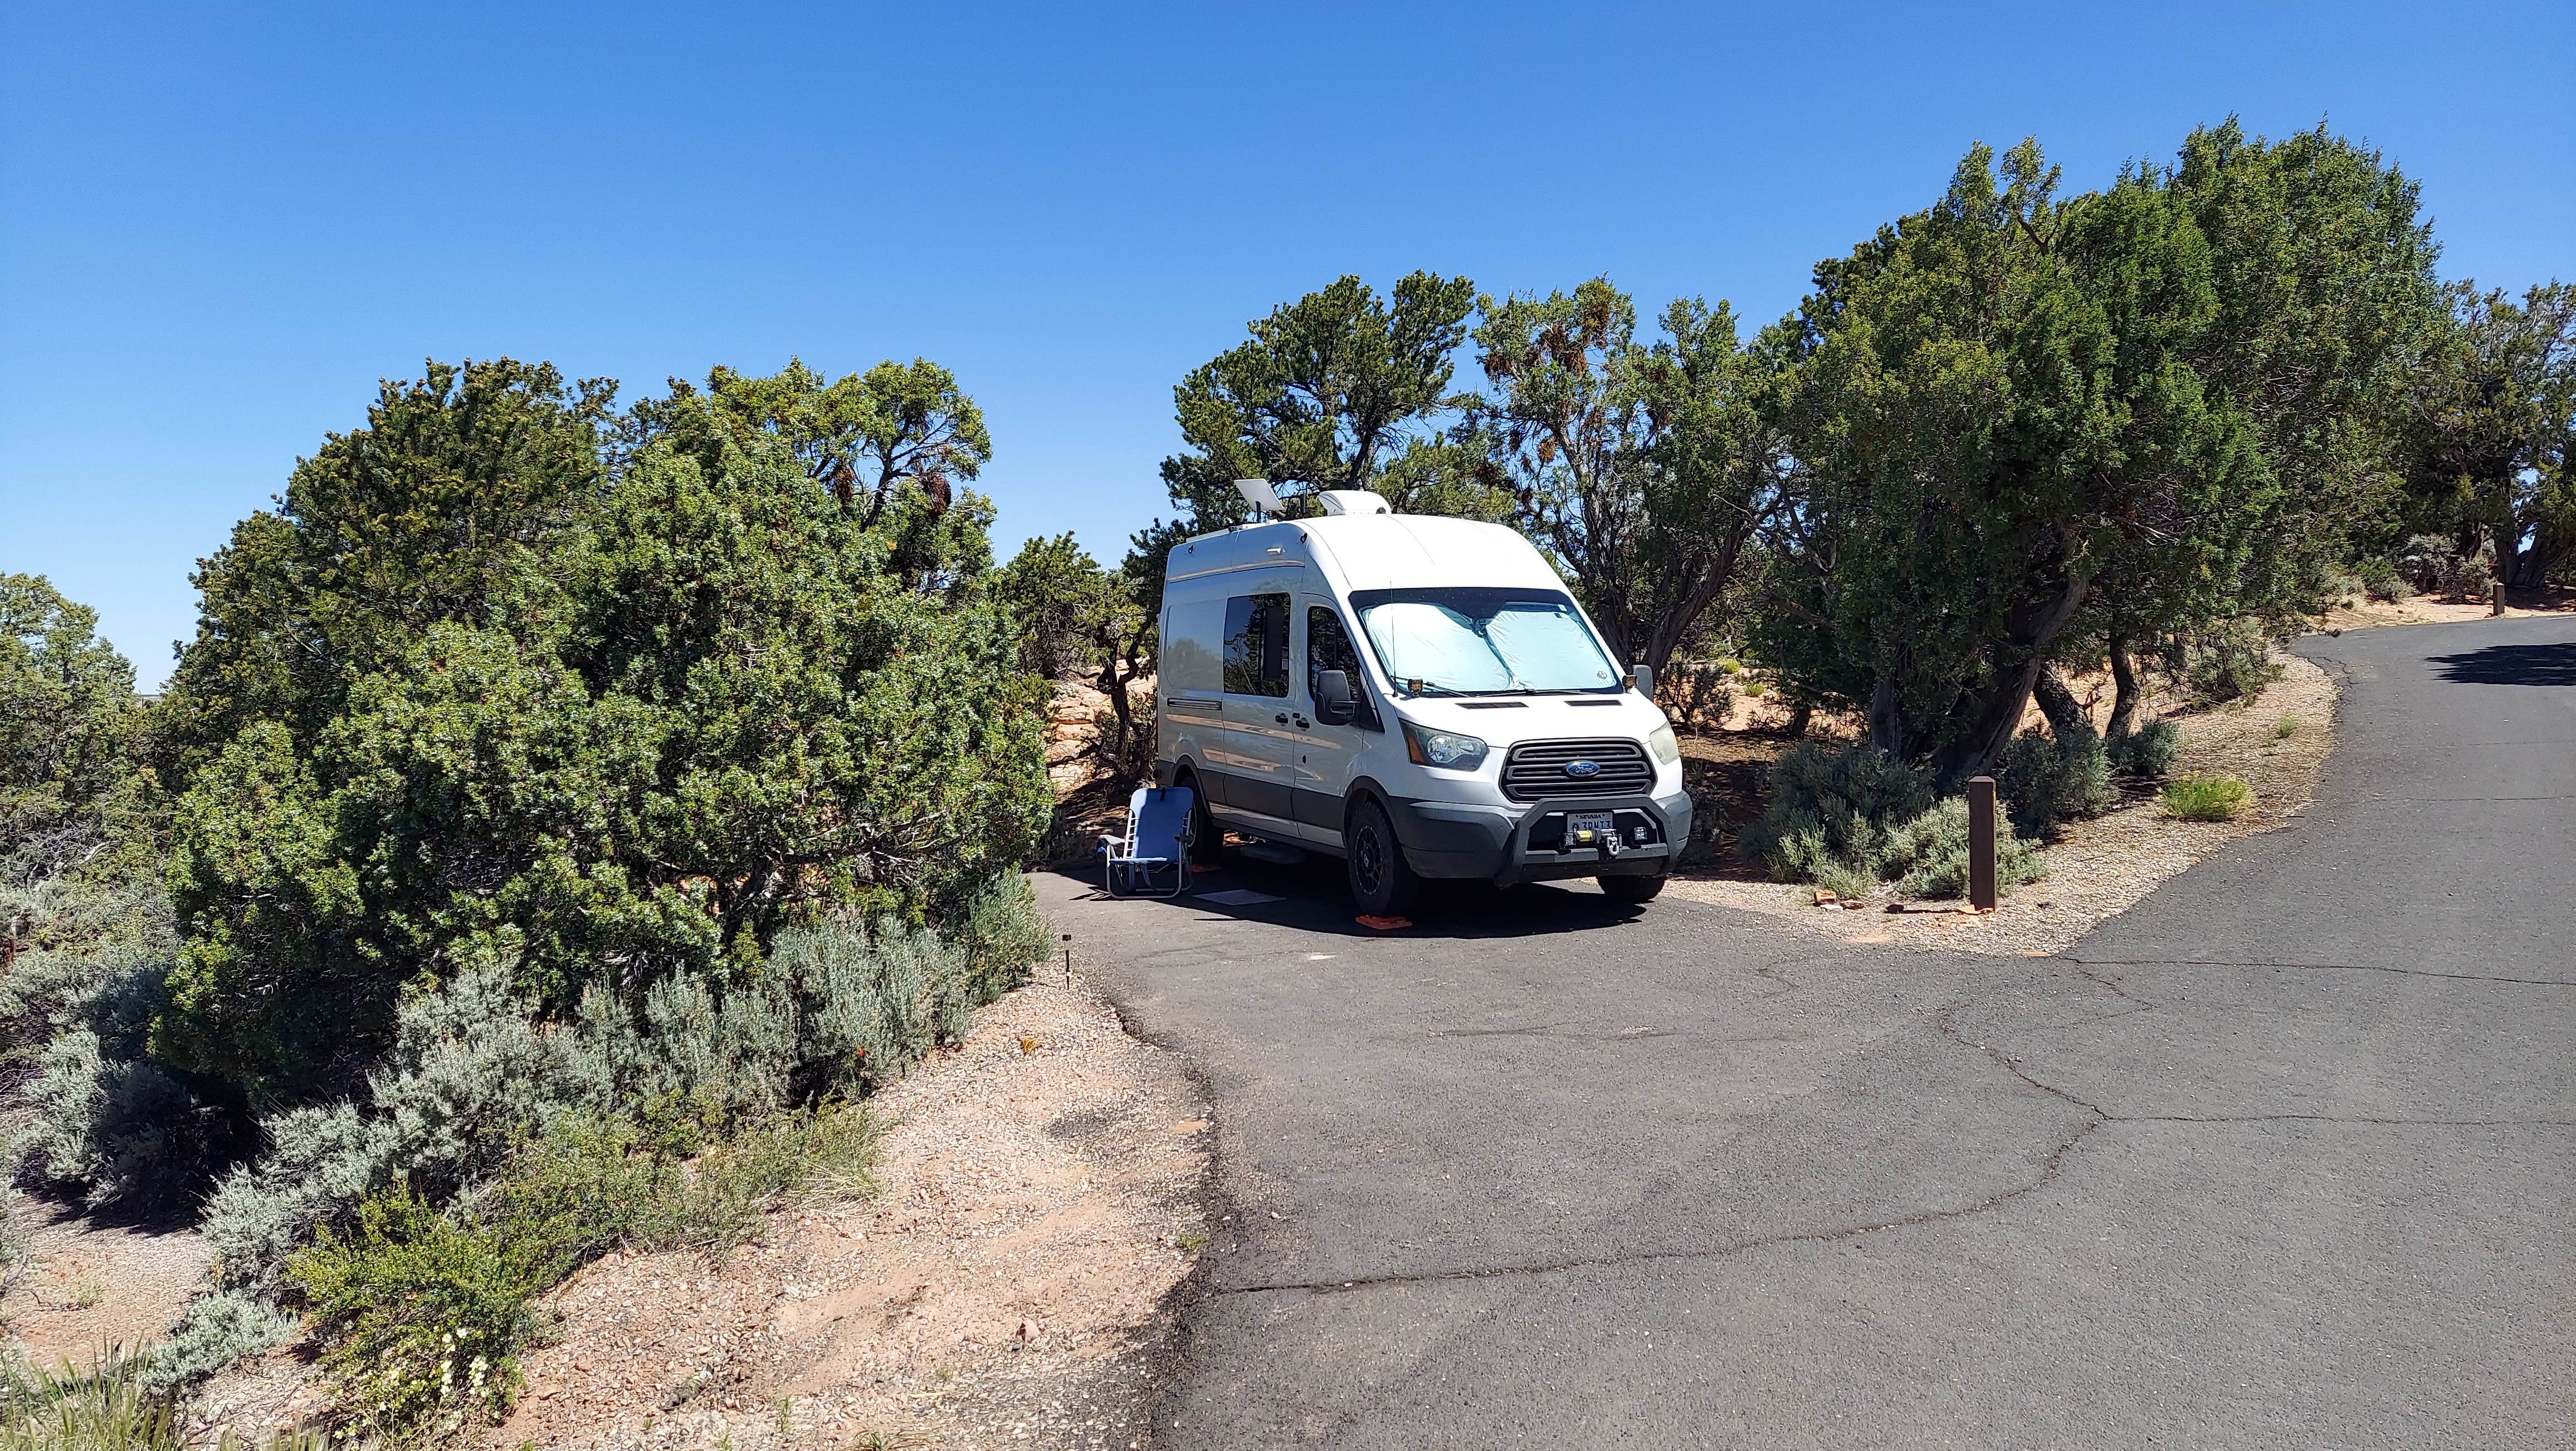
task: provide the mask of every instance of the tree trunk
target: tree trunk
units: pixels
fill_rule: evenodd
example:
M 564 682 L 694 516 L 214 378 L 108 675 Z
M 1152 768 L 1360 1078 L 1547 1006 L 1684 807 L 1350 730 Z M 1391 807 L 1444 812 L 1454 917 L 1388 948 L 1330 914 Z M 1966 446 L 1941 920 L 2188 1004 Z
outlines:
M 2042 663 L 2036 656 L 2012 673 L 2009 685 L 1990 696 L 1968 732 L 1959 740 L 1936 754 L 1932 762 L 1935 779 L 1945 791 L 1957 788 L 1971 776 L 1990 772 L 2017 730 L 2022 715 L 2031 698 Z
M 1108 696 L 1113 713 L 1113 732 L 1100 743 L 1102 755 L 1113 772 L 1123 770 L 1128 758 L 1128 743 L 1132 727 L 1132 711 L 1126 687 L 1129 682 L 1121 677 L 1120 663 L 1115 656 L 1106 659 L 1094 683 Z
M 2054 666 L 2043 666 L 2034 682 L 2034 695 L 2054 737 L 2062 743 L 2080 731 L 2090 729 L 2089 715 L 2066 682 Z
M 2110 637 L 2108 654 L 2115 690 L 2114 701 L 2105 739 L 2118 740 L 2132 733 L 2140 700 L 2138 680 L 2125 635 L 2115 632 Z
M 1966 732 L 1933 755 L 1934 778 L 1944 791 L 1956 788 L 1971 776 L 1991 771 L 2013 736 L 2046 662 L 2044 654 L 2071 621 L 2089 593 L 2089 579 L 2078 573 L 2069 577 L 2056 599 L 2028 604 L 2008 618 L 2009 631 L 1999 645 L 2025 654 L 2021 665 L 2013 670 L 2006 685 L 1988 696 Z
M 2510 569 L 2500 569 L 2498 577 L 2511 589 L 2522 590 L 2536 589 L 2543 583 L 2547 543 L 2544 530 L 2535 531 L 2531 549 L 2520 548 L 2520 531 L 2518 526 L 2515 532 L 2515 546 Z
M 1904 760 L 1905 737 L 1898 689 L 1892 676 L 1882 673 L 1875 684 L 1868 714 L 1868 739 L 1871 745 L 1893 758 Z

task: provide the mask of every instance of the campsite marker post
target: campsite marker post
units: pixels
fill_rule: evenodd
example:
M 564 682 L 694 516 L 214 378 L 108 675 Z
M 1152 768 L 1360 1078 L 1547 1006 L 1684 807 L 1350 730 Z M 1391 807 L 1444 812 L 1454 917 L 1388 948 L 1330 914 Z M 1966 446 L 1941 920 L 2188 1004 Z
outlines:
M 1996 857 L 1996 781 L 1990 776 L 1980 775 L 1968 781 L 1970 878 L 1969 893 L 1971 908 L 1981 912 L 1994 910 L 1997 904 Z

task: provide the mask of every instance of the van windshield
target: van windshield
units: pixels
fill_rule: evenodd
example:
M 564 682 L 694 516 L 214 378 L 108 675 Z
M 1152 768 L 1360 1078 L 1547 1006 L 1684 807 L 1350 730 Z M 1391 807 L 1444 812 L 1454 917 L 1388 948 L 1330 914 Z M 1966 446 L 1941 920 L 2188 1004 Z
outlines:
M 1366 637 L 1390 680 L 1406 693 L 1466 695 L 1576 693 L 1620 689 L 1619 677 L 1569 597 L 1559 593 L 1514 589 L 1454 587 L 1354 592 L 1351 598 Z

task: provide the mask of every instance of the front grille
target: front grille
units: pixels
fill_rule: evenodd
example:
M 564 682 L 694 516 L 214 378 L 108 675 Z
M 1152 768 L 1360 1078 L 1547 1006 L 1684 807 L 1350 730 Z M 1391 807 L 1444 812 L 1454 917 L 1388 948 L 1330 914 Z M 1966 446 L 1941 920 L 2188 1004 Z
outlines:
M 1656 774 L 1646 753 L 1637 742 L 1613 739 L 1531 741 L 1511 748 L 1500 775 L 1503 792 L 1509 799 L 1525 801 L 1562 797 L 1638 794 L 1651 791 Z M 1567 775 L 1565 766 L 1579 760 L 1592 760 L 1602 769 L 1588 776 Z

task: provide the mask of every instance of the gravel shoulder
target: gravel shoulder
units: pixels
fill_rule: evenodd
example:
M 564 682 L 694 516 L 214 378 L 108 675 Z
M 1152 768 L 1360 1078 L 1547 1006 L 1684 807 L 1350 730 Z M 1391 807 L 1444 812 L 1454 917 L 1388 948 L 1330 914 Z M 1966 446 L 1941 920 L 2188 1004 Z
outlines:
M 211 1257 L 201 1236 L 184 1227 L 134 1225 L 94 1220 L 70 1206 L 29 1202 L 26 1207 L 35 1223 L 31 1263 L 25 1277 L 0 1303 L 0 1345 L 41 1365 L 89 1367 L 103 1351 L 134 1347 L 159 1337 L 198 1287 Z
M 2047 851 L 2048 877 L 2014 890 L 1992 914 L 1967 914 L 1938 903 L 1899 913 L 1885 912 L 1879 899 L 1857 912 L 1815 906 L 1813 888 L 1775 884 L 1746 869 L 1680 874 L 1667 886 L 1667 895 L 1779 917 L 1823 938 L 1850 944 L 1886 944 L 1990 954 L 2044 956 L 2062 951 L 2103 921 L 2129 910 L 2165 881 L 2237 839 L 2282 825 L 2308 806 L 2332 748 L 2337 692 L 2333 678 L 2307 659 L 2284 654 L 2282 677 L 2249 702 L 2176 716 L 2184 734 L 2179 772 L 2227 772 L 2243 777 L 2254 790 L 2255 808 L 2234 822 L 2204 823 L 2168 819 L 2154 796 L 2141 797 L 2097 819 L 2073 823 Z M 2288 737 L 2277 734 L 2285 720 L 2297 723 Z

